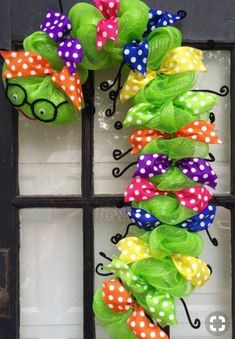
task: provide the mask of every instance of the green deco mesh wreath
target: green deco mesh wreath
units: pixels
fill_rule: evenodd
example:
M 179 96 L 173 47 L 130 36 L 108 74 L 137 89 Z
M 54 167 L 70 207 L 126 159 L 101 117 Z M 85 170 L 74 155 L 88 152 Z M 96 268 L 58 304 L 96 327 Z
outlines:
M 199 257 L 203 249 L 203 242 L 199 232 L 207 230 L 213 222 L 217 208 L 211 202 L 212 197 L 211 189 L 216 189 L 217 177 L 209 162 L 214 159 L 209 153 L 209 145 L 222 143 L 215 131 L 216 126 L 211 119 L 210 111 L 217 104 L 217 96 L 210 92 L 193 90 L 199 72 L 205 72 L 201 50 L 182 45 L 182 34 L 174 25 L 186 16 L 186 12 L 172 13 L 158 9 L 150 9 L 144 2 L 137 0 L 94 0 L 94 5 L 79 3 L 72 7 L 68 16 L 53 10 L 49 10 L 38 31 L 27 37 L 23 43 L 24 51 L 0 51 L 4 59 L 3 78 L 7 97 L 11 104 L 28 118 L 55 125 L 75 121 L 84 105 L 82 85 L 86 82 L 90 70 L 95 71 L 120 66 L 130 70 L 128 77 L 119 87 L 121 103 L 131 99 L 132 106 L 126 114 L 123 125 L 134 129 L 130 138 L 133 153 L 138 155 L 136 169 L 124 195 L 125 211 L 136 228 L 135 235 L 117 239 L 116 243 L 120 253 L 119 257 L 113 257 L 104 269 L 113 274 L 113 278 L 105 281 L 94 297 L 93 309 L 97 319 L 111 337 L 123 339 L 138 338 L 169 338 L 163 327 L 177 324 L 176 298 L 186 297 L 205 284 L 210 278 L 211 270 Z

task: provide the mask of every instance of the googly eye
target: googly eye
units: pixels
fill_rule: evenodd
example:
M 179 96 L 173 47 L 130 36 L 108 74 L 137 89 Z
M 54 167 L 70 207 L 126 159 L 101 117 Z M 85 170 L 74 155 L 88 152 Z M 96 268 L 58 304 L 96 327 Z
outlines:
M 39 112 L 40 115 L 45 115 L 46 114 L 46 110 L 44 109 L 40 109 Z
M 19 98 L 17 94 L 15 92 L 12 96 L 12 98 L 13 102 L 17 102 L 18 98 Z

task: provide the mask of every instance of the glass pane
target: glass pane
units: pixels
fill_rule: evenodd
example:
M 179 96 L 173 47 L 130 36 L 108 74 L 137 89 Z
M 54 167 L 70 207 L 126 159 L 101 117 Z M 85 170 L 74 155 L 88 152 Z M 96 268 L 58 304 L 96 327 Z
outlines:
M 185 299 L 189 309 L 192 319 L 200 318 L 202 324 L 200 329 L 196 330 L 192 329 L 188 323 L 185 312 L 180 301 L 177 301 L 177 311 L 178 325 L 171 327 L 171 339 L 178 339 L 183 338 L 187 339 L 191 337 L 195 338 L 210 339 L 211 335 L 207 331 L 205 325 L 205 321 L 209 314 L 213 312 L 218 311 L 226 314 L 230 320 L 232 319 L 231 310 L 232 295 L 231 274 L 231 228 L 230 211 L 219 206 L 217 213 L 216 219 L 210 230 L 212 236 L 217 238 L 219 243 L 219 247 L 214 247 L 210 242 L 205 232 L 200 232 L 205 241 L 205 247 L 200 257 L 212 267 L 213 272 L 211 280 L 200 290 L 199 288 L 189 297 Z M 120 253 L 115 246 L 110 242 L 110 238 L 114 235 L 118 233 L 124 234 L 129 219 L 124 216 L 121 210 L 113 208 L 101 208 L 95 210 L 95 258 L 96 264 L 101 263 L 107 264 L 106 260 L 99 256 L 100 251 L 106 252 L 107 256 L 111 257 Z M 96 324 L 97 339 L 111 338 L 105 333 L 98 323 Z M 107 278 L 96 275 L 95 282 L 95 289 L 99 288 L 104 280 Z M 223 335 L 223 339 L 232 339 L 231 331 Z
M 21 237 L 20 264 L 20 284 L 21 328 L 20 326 L 21 339 L 75 339 L 83 338 L 83 275 L 81 274 L 83 265 L 82 214 L 82 210 L 68 209 L 30 209 L 20 211 Z
M 112 154 L 114 149 L 119 149 L 126 152 L 130 147 L 128 140 L 131 130 L 126 129 L 118 130 L 114 128 L 115 121 L 122 121 L 129 107 L 122 105 L 118 102 L 117 109 L 115 115 L 110 118 L 105 116 L 105 110 L 113 106 L 108 96 L 109 93 L 101 91 L 99 87 L 102 81 L 114 79 L 118 70 L 114 69 L 95 73 L 95 86 L 96 90 L 95 101 L 96 108 L 95 121 L 95 166 L 94 170 L 95 178 L 95 194 L 122 194 L 125 187 L 129 182 L 134 169 L 132 168 L 119 178 L 114 178 L 112 174 L 113 168 L 117 167 L 123 170 L 129 164 L 135 161 L 136 157 L 131 155 L 125 157 L 119 161 L 114 160 Z M 216 156 L 216 162 L 213 166 L 219 177 L 219 181 L 217 193 L 228 193 L 230 190 L 230 137 L 230 95 L 223 97 L 219 97 L 219 102 L 214 111 L 219 132 L 224 143 L 223 145 L 216 145 L 211 147 L 211 152 Z M 208 72 L 204 74 L 199 74 L 199 84 L 197 88 L 215 90 L 217 93 L 223 85 L 230 86 L 230 65 L 231 55 L 230 51 L 224 51 L 204 51 L 205 63 L 208 68 Z M 124 74 L 123 79 L 127 78 Z
M 19 176 L 20 194 L 25 195 L 42 195 L 53 194 L 57 195 L 76 194 L 81 194 L 81 168 L 80 164 L 81 158 L 81 120 L 67 125 L 59 126 L 51 126 L 44 123 L 34 122 L 29 121 L 21 115 L 19 115 Z

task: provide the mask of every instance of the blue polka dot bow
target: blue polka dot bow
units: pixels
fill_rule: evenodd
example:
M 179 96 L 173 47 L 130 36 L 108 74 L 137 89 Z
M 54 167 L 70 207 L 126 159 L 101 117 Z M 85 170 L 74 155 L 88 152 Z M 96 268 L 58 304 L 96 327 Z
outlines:
M 160 220 L 158 219 L 154 216 L 146 211 L 142 209 L 134 208 L 130 207 L 126 207 L 125 210 L 125 211 L 129 217 L 132 222 L 135 223 L 138 228 L 143 229 L 146 231 L 150 231 L 156 227 L 161 224 Z
M 62 60 L 67 66 L 71 74 L 74 74 L 76 71 L 76 63 L 81 63 L 83 54 L 81 45 L 80 41 L 74 38 L 66 37 L 70 34 L 72 27 L 71 23 L 68 17 L 61 13 L 51 10 L 47 14 L 40 27 L 40 29 L 48 35 L 52 39 L 56 42 L 59 43 L 58 48 L 58 54 Z
M 190 231 L 193 232 L 197 232 L 207 230 L 212 224 L 214 220 L 216 212 L 216 206 L 211 204 L 199 214 L 193 217 L 188 219 L 180 224 L 179 226 L 186 228 Z
M 144 36 L 145 36 L 149 35 L 152 31 L 156 29 L 156 28 L 169 26 L 174 24 L 177 21 L 182 19 L 186 16 L 186 12 L 182 11 L 175 14 L 165 11 L 158 10 L 154 9 L 150 9 L 149 14 L 149 22 L 148 20 L 147 28 L 144 34 Z
M 148 52 L 148 48 L 149 48 L 147 40 L 143 40 L 145 41 L 139 42 L 134 41 L 129 44 L 125 45 L 123 53 L 123 57 L 124 63 L 127 63 L 130 68 L 135 71 L 139 72 L 144 75 L 146 75 L 147 70 Z
M 177 226 L 179 226 L 183 228 L 187 228 L 189 232 L 198 232 L 206 230 L 211 226 L 214 220 L 216 213 L 216 206 L 212 204 L 206 208 L 199 214 L 186 220 Z M 142 209 L 130 207 L 125 207 L 124 210 L 126 212 L 130 219 L 137 227 L 146 231 L 151 231 L 158 226 L 163 223 L 153 215 L 146 211 Z

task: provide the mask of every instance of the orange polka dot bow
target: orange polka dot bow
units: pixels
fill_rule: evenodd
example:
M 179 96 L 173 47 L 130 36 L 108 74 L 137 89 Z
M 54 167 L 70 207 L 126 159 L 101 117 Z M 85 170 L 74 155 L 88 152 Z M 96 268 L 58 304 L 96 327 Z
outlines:
M 5 60 L 7 67 L 3 75 L 4 78 L 9 79 L 23 77 L 37 76 L 46 75 L 50 75 L 54 83 L 61 89 L 65 92 L 75 106 L 80 110 L 82 107 L 83 96 L 81 84 L 79 75 L 75 72 L 72 76 L 67 66 L 64 66 L 60 72 L 56 72 L 48 62 L 45 58 L 33 52 L 25 51 L 19 51 L 15 52 L 9 51 L 0 51 L 0 53 Z
M 103 299 L 105 303 L 113 312 L 118 313 L 124 313 L 133 308 L 133 311 L 127 321 L 127 324 L 130 330 L 135 334 L 137 338 L 141 338 L 150 339 L 152 338 L 159 339 L 163 338 L 168 339 L 167 334 L 163 332 L 161 328 L 157 325 L 151 322 L 146 315 L 143 309 L 134 302 L 129 293 L 122 285 L 118 279 L 111 279 L 104 282 L 103 287 Z
M 192 140 L 209 144 L 221 144 L 222 142 L 219 137 L 214 131 L 216 126 L 213 124 L 203 120 L 198 120 L 192 122 L 181 128 L 174 134 L 174 137 L 186 137 L 192 139 Z M 160 138 L 169 139 L 170 135 L 156 130 L 143 129 L 139 130 L 135 130 L 130 137 L 129 140 L 132 145 L 132 153 L 135 154 L 139 152 L 150 142 L 156 138 Z

